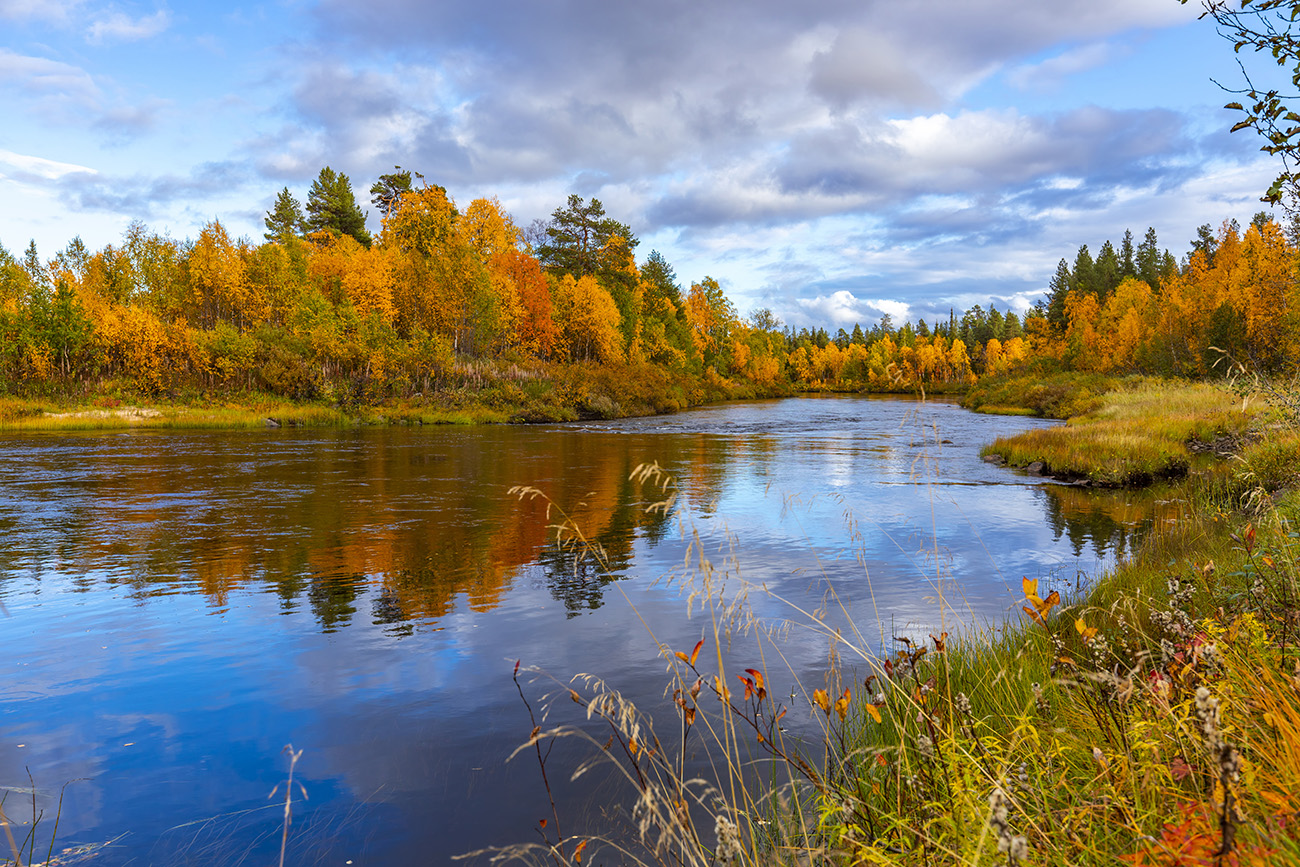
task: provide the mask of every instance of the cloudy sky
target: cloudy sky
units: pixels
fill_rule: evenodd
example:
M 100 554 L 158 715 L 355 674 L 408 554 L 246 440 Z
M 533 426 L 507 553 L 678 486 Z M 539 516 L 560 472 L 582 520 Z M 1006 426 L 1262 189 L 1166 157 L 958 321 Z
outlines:
M 1162 246 L 1181 257 L 1199 224 L 1250 219 L 1275 170 L 1248 131 L 1230 135 L 1226 96 L 1213 82 L 1239 80 L 1230 45 L 1178 0 L 800 0 L 643 0 L 496 0 L 289 0 L 258 5 L 106 0 L 0 0 L 0 243 L 18 255 L 33 238 L 46 258 L 79 234 L 92 249 L 116 242 L 132 219 L 183 240 L 211 219 L 260 242 L 264 214 L 284 185 L 301 199 L 324 164 L 349 175 L 363 205 L 374 178 L 398 165 L 421 172 L 461 202 L 496 194 L 521 226 L 549 214 L 573 192 L 598 199 L 641 237 L 640 256 L 658 248 L 686 285 L 707 275 L 719 279 L 742 313 L 764 305 L 790 324 L 835 327 L 940 315 L 976 303 L 1023 310 L 1045 287 L 1059 259 L 1154 226 Z

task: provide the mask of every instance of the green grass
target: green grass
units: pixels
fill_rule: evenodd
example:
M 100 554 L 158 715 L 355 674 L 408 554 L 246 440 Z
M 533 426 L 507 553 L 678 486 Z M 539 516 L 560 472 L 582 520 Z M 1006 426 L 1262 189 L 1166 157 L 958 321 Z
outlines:
M 1101 396 L 1116 389 L 1125 380 L 1098 374 L 1071 372 L 1060 372 L 1042 375 L 999 377 L 984 377 L 968 390 L 962 401 L 963 406 L 979 412 L 998 414 L 1031 415 L 1048 418 L 1064 419 L 1094 410 L 1101 405 Z
M 1191 441 L 1210 443 L 1227 438 L 1245 437 L 1258 411 L 1242 405 L 1241 401 L 1225 388 L 1211 384 L 1153 380 L 1135 380 L 1100 396 L 1091 412 L 1071 418 L 1065 426 L 1039 429 L 998 439 L 981 453 L 1000 456 L 1008 465 L 1020 467 L 1042 461 L 1048 474 L 1110 486 L 1146 484 L 1159 478 L 1176 478 L 1187 474 L 1192 462 Z
M 795 702 L 765 692 L 763 682 L 785 682 L 780 651 L 789 631 L 759 629 L 751 670 L 729 670 L 719 650 L 752 623 L 739 576 L 700 557 L 682 588 L 705 613 L 705 640 L 695 648 L 665 648 L 673 702 L 657 722 L 598 681 L 580 678 L 572 699 L 607 731 L 589 738 L 598 761 L 614 762 L 637 792 L 642 849 L 614 848 L 616 861 L 683 864 L 750 863 L 913 865 L 1249 865 L 1300 864 L 1300 494 L 1286 487 L 1300 462 L 1300 434 L 1275 420 L 1265 439 L 1249 439 L 1251 419 L 1234 397 L 1210 386 L 1133 380 L 1100 400 L 1091 416 L 1058 428 L 1053 448 L 1096 464 L 1099 451 L 1115 450 L 1114 478 L 1134 478 L 1136 448 L 1229 438 L 1239 454 L 1158 492 L 1165 506 L 1139 551 L 1083 588 L 1024 582 L 1026 613 L 970 633 L 901 642 L 882 653 L 849 630 L 832 630 L 813 612 L 794 612 L 792 630 L 810 630 L 832 647 L 825 688 L 798 684 Z M 616 829 L 599 839 L 563 838 L 557 833 L 546 847 L 519 847 L 510 854 L 567 866 L 619 846 Z M 683 779 L 687 749 L 708 755 L 718 776 L 711 786 Z M 780 728 L 784 713 L 810 711 L 821 733 L 796 741 Z M 544 740 L 577 733 L 562 726 L 530 738 L 545 771 Z M 581 544 L 580 530 L 569 528 L 569 541 Z

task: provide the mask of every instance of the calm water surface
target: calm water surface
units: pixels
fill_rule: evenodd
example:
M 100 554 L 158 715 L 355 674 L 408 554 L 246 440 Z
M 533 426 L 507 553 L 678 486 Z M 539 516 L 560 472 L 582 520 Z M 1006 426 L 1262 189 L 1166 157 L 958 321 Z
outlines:
M 996 621 L 1017 610 L 1022 574 L 1069 586 L 1128 549 L 1160 516 L 1134 497 L 1068 488 L 981 463 L 977 450 L 998 435 L 1047 423 L 971 414 L 949 403 L 830 396 L 732 404 L 666 417 L 574 426 L 222 432 L 128 432 L 0 437 L 0 666 L 0 779 L 11 819 L 30 819 L 30 770 L 45 839 L 65 781 L 58 848 L 114 840 L 95 860 L 98 864 L 273 863 L 278 852 L 281 808 L 267 796 L 286 773 L 285 744 L 304 751 L 296 772 L 310 799 L 296 806 L 289 860 L 296 864 L 427 864 L 490 845 L 536 840 L 535 823 L 550 812 L 535 761 L 505 759 L 531 728 L 510 677 L 516 659 L 566 680 L 577 672 L 599 675 L 646 707 L 663 707 L 664 668 L 655 641 L 688 650 L 706 628 L 697 603 L 688 618 L 688 552 L 707 555 L 735 589 L 747 583 L 752 611 L 769 624 L 794 616 L 790 603 L 812 609 L 832 588 L 867 640 Z M 599 830 L 627 793 L 596 777 L 555 785 L 569 833 Z M 533 485 L 569 514 L 608 554 L 608 572 L 552 543 L 545 506 L 507 495 L 513 485 Z M 824 668 L 827 642 L 809 629 L 795 629 L 781 646 L 800 677 L 815 679 Z M 629 477 L 636 466 L 653 461 L 677 479 L 673 507 L 647 512 L 664 494 Z M 565 778 L 578 746 L 561 743 L 551 776 Z M 769 678 L 783 694 L 795 675 L 769 666 Z M 736 642 L 734 659 L 753 665 L 754 645 Z

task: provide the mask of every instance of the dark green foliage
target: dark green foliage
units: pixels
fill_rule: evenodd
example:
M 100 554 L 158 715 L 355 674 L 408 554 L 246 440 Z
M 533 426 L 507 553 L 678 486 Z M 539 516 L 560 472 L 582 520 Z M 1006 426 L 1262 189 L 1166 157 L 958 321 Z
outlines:
M 370 187 L 371 200 L 386 220 L 396 209 L 402 195 L 412 191 L 412 173 L 408 171 L 402 171 L 400 166 L 395 166 L 395 172 L 381 175 L 377 181 Z
M 1106 300 L 1119 284 L 1121 280 L 1121 267 L 1119 259 L 1111 242 L 1108 240 L 1103 243 L 1095 264 L 1095 275 L 1099 298 L 1102 303 Z
M 1094 261 L 1086 243 L 1079 248 L 1073 269 L 1070 288 L 1073 292 L 1100 295 L 1100 285 Z
M 1192 256 L 1199 252 L 1204 258 L 1207 266 L 1213 267 L 1215 253 L 1217 249 L 1217 240 L 1209 224 L 1203 224 L 1197 228 L 1197 237 L 1190 242 L 1192 249 Z
M 335 173 L 333 169 L 327 166 L 322 168 L 319 175 L 310 188 L 306 206 L 307 213 L 306 226 L 309 232 L 325 231 L 338 236 L 349 235 L 366 247 L 370 246 L 371 238 L 365 227 L 365 215 L 356 203 L 350 180 L 346 174 Z
M 577 278 L 587 275 L 599 276 L 609 273 L 611 264 L 604 253 L 611 238 L 617 236 L 624 239 L 630 252 L 639 243 L 628 226 L 606 216 L 601 202 L 593 197 L 589 203 L 576 194 L 570 194 L 566 207 L 556 209 L 546 230 L 548 240 L 537 251 L 538 258 L 546 269 L 554 273 L 568 273 Z M 671 268 L 668 268 L 668 280 L 672 279 Z
M 646 285 L 644 301 L 644 307 L 648 312 L 658 309 L 660 300 L 666 300 L 680 312 L 682 305 L 681 289 L 676 282 L 676 276 L 673 268 L 657 250 L 652 250 L 640 268 L 640 278 Z
M 301 207 L 286 186 L 277 196 L 274 206 L 263 219 L 267 230 L 263 237 L 268 241 L 282 241 L 288 238 L 302 236 L 305 226 L 305 220 Z
M 1212 314 L 1206 334 L 1208 346 L 1204 351 L 1203 359 L 1207 370 L 1216 371 L 1223 375 L 1228 375 L 1232 361 L 1244 362 L 1247 344 L 1247 325 L 1245 316 L 1229 303 L 1225 301 Z
M 1148 228 L 1143 243 L 1138 247 L 1137 256 L 1137 277 L 1145 282 L 1153 291 L 1159 289 L 1163 267 L 1163 261 L 1158 247 L 1157 236 L 1154 228 Z
M 1126 228 L 1123 238 L 1119 255 L 1120 280 L 1137 277 L 1137 270 L 1132 231 Z
M 576 194 L 570 194 L 566 207 L 556 209 L 546 230 L 548 240 L 537 249 L 538 259 L 547 270 L 556 274 L 569 274 L 575 277 L 594 276 L 611 295 L 621 314 L 621 324 L 625 339 L 631 341 L 641 316 L 641 310 L 636 306 L 634 293 L 636 277 L 628 267 L 635 264 L 631 258 L 634 249 L 639 242 L 627 225 L 606 216 L 600 200 L 593 198 L 589 203 Z M 617 238 L 622 239 L 622 244 L 611 243 Z
M 1059 262 L 1055 273 L 1049 284 L 1047 292 L 1046 319 L 1054 326 L 1062 327 L 1065 323 L 1065 302 L 1066 296 L 1070 290 L 1073 277 L 1066 261 L 1063 257 Z

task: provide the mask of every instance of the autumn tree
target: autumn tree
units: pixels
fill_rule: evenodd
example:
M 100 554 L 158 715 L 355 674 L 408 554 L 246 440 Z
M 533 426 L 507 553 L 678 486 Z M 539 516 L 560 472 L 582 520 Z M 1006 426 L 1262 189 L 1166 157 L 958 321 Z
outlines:
M 712 365 L 725 374 L 728 361 L 729 337 L 738 320 L 736 309 L 723 292 L 719 282 L 709 276 L 692 285 L 686 300 L 686 315 L 695 348 L 706 366 Z
M 596 277 L 613 297 L 618 308 L 625 339 L 632 340 L 636 330 L 637 307 L 636 286 L 638 276 L 633 253 L 639 242 L 627 225 L 607 216 L 600 201 L 594 197 L 588 202 L 576 194 L 570 194 L 566 206 L 555 210 L 546 228 L 547 240 L 535 252 L 547 271 L 557 275 L 566 273 L 578 278 L 589 275 Z

